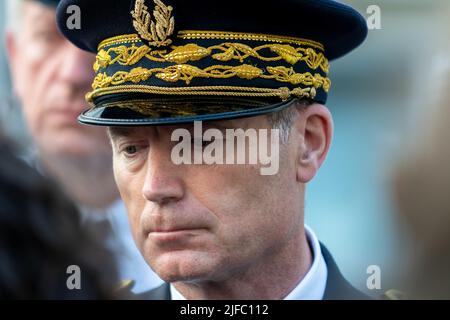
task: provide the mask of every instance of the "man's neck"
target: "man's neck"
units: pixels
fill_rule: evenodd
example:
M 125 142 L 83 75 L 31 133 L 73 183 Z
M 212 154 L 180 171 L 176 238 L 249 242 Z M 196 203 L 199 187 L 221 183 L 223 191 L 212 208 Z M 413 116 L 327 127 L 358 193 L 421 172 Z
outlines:
M 253 265 L 248 267 L 243 271 L 235 273 L 229 277 L 224 281 L 216 281 L 196 283 L 184 283 L 180 282 L 172 284 L 186 299 L 193 300 L 220 300 L 225 299 L 238 300 L 242 299 L 269 300 L 279 300 L 284 298 L 297 286 L 307 273 L 312 263 L 312 255 L 304 230 L 290 244 L 268 256 L 265 257 Z
M 111 158 L 106 155 L 88 159 L 84 158 L 68 157 L 63 158 L 58 156 L 45 155 L 41 154 L 39 157 L 40 163 L 45 173 L 54 178 L 57 182 L 61 184 L 65 191 L 77 204 L 95 209 L 103 209 L 109 207 L 119 197 L 112 170 Z

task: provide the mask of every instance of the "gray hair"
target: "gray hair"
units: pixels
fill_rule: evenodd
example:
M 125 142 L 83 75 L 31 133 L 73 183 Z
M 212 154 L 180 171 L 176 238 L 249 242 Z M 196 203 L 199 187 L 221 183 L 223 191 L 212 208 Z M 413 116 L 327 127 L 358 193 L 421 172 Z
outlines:
M 23 12 L 22 11 L 22 4 L 26 1 L 24 0 L 6 0 L 5 4 L 6 20 L 6 30 L 10 31 L 11 32 L 15 34 L 13 35 L 19 35 L 20 33 L 22 19 L 21 18 Z
M 300 100 L 296 100 L 290 105 L 282 110 L 278 112 L 272 113 L 267 116 L 270 124 L 273 129 L 278 129 L 280 132 L 280 139 L 282 144 L 287 144 L 289 141 L 290 133 L 294 122 L 299 114 L 299 110 L 306 108 L 313 103 L 307 99 L 302 99 Z

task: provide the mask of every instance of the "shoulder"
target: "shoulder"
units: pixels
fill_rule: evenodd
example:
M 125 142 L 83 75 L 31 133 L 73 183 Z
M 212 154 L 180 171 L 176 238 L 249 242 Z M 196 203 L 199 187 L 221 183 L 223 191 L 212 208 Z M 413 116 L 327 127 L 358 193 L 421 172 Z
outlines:
M 114 290 L 114 299 L 125 300 L 171 300 L 170 291 L 170 284 L 165 283 L 158 287 L 141 293 L 135 293 L 131 290 L 135 287 L 135 280 L 128 280 L 126 281 L 122 281 L 120 285 Z
M 133 300 L 171 300 L 170 287 L 169 283 L 165 283 L 160 286 L 156 288 L 146 292 L 134 295 Z
M 353 287 L 343 276 L 340 271 L 328 249 L 322 244 L 321 245 L 322 254 L 324 258 L 327 265 L 328 271 L 328 275 L 325 293 L 323 300 L 371 300 L 372 298 Z

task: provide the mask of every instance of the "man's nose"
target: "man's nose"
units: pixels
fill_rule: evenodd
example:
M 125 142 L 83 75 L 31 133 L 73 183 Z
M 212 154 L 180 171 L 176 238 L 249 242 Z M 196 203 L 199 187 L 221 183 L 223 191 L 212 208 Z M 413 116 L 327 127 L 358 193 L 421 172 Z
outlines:
M 91 53 L 85 52 L 77 48 L 70 43 L 66 42 L 64 46 L 64 49 L 62 53 L 63 57 L 63 67 L 59 69 L 60 75 L 60 79 L 65 82 L 70 83 L 84 91 L 89 90 L 90 85 L 95 75 L 93 71 L 92 66 L 95 60 L 95 56 Z
M 170 157 L 170 151 L 165 153 L 154 151 L 155 152 L 150 151 L 148 157 L 148 166 L 145 180 L 142 192 L 145 199 L 160 205 L 165 205 L 179 201 L 185 196 L 185 187 L 184 182 L 180 174 L 180 167 L 174 164 Z

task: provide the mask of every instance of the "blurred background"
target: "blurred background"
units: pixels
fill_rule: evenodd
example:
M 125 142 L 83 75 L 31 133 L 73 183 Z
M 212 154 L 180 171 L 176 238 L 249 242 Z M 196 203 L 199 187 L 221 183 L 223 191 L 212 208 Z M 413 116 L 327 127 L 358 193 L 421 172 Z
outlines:
M 332 63 L 331 76 L 333 84 L 328 106 L 332 111 L 335 122 L 335 138 L 330 155 L 316 179 L 307 187 L 306 220 L 333 254 L 344 274 L 355 286 L 369 293 L 378 295 L 366 289 L 367 266 L 378 265 L 382 271 L 381 292 L 397 285 L 402 277 L 405 263 L 411 250 L 408 240 L 395 216 L 390 194 L 389 172 L 398 155 L 402 154 L 402 134 L 420 121 L 415 111 L 430 107 L 421 99 L 423 91 L 432 89 L 436 82 L 430 81 L 435 71 L 440 69 L 439 51 L 443 35 L 437 21 L 445 20 L 446 0 L 348 0 L 341 1 L 352 5 L 368 18 L 367 8 L 371 5 L 378 5 L 381 10 L 381 30 L 370 30 L 368 39 L 363 46 L 348 56 Z M 25 148 L 29 142 L 19 111 L 12 93 L 4 49 L 4 29 L 6 18 L 5 1 L 0 1 L 0 33 L 1 37 L 0 52 L 0 123 L 16 140 Z
M 363 46 L 344 58 L 332 63 L 331 75 L 333 86 L 327 105 L 331 109 L 335 122 L 335 140 L 329 156 L 318 176 L 309 187 L 306 206 L 307 220 L 334 255 L 345 276 L 360 289 L 366 290 L 367 268 L 370 264 L 380 266 L 382 275 L 381 292 L 399 286 L 405 273 L 409 254 L 412 250 L 402 226 L 396 218 L 394 206 L 392 202 L 389 175 L 395 162 L 405 148 L 401 140 L 421 119 L 417 111 L 423 112 L 423 108 L 432 108 L 423 100 L 438 82 L 433 79 L 439 68 L 439 51 L 445 49 L 442 40 L 447 31 L 440 28 L 438 22 L 446 19 L 448 1 L 430 0 L 349 0 L 341 2 L 351 4 L 368 18 L 367 8 L 371 5 L 378 5 L 381 10 L 381 30 L 369 30 L 369 36 Z

